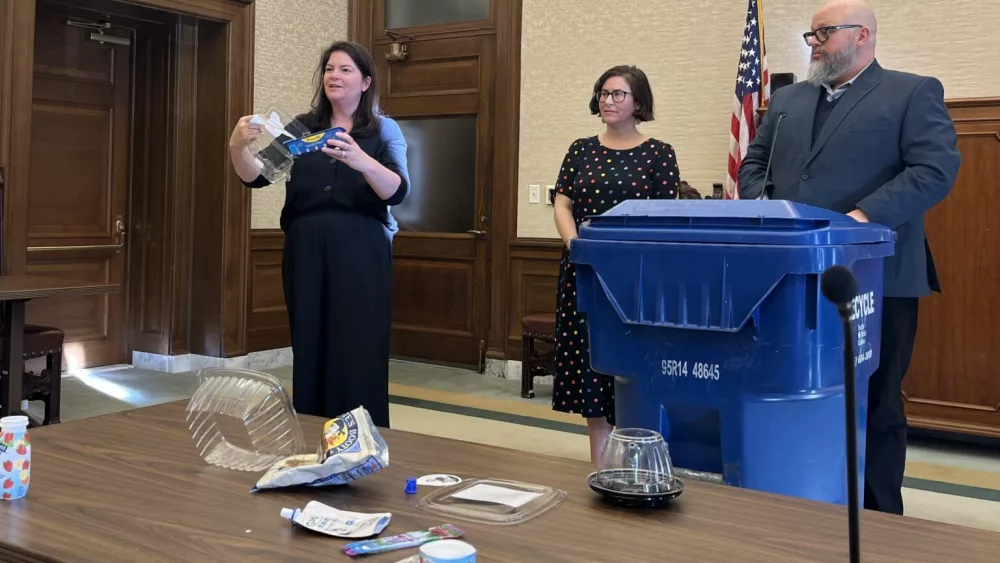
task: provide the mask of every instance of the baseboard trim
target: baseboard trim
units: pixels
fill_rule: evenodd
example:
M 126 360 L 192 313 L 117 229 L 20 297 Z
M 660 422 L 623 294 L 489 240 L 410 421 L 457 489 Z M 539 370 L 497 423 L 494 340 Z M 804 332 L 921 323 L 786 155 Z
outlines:
M 247 355 L 230 358 L 222 358 L 191 354 L 173 356 L 142 352 L 133 352 L 132 365 L 137 368 L 166 373 L 184 373 L 198 371 L 202 369 L 219 367 L 264 370 L 292 365 L 293 357 L 291 347 L 253 352 Z

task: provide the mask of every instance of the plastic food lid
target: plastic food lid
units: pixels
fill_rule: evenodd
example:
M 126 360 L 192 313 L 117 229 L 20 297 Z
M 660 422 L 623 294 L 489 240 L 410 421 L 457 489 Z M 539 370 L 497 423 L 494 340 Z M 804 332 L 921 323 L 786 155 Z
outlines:
M 15 415 L 11 416 L 0 418 L 0 426 L 6 427 L 10 427 L 27 426 L 28 422 L 28 417 L 23 415 Z
M 454 475 L 446 474 L 434 474 L 423 476 L 417 479 L 417 484 L 423 486 L 442 487 L 454 485 L 463 482 L 462 478 Z
M 524 523 L 546 512 L 562 502 L 566 496 L 566 492 L 546 486 L 498 479 L 471 479 L 456 485 L 440 488 L 422 498 L 418 504 L 419 508 L 447 518 L 453 518 L 480 523 L 504 526 Z M 526 493 L 532 496 L 531 500 L 514 508 L 505 504 L 471 501 L 462 498 L 468 490 L 480 486 L 512 490 L 515 493 Z
M 420 553 L 425 556 L 434 558 L 435 560 L 446 561 L 468 557 L 476 554 L 476 550 L 472 545 L 460 540 L 454 539 L 448 539 L 427 543 L 421 546 Z

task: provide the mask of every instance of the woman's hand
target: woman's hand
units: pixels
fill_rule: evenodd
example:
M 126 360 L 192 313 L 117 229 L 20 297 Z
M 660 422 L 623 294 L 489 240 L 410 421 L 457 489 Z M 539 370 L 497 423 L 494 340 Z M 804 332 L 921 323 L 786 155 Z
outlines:
M 573 200 L 561 193 L 557 193 L 554 202 L 554 217 L 557 230 L 567 249 L 570 249 L 573 240 L 578 237 L 578 232 L 573 214 Z
M 256 181 L 261 172 L 262 164 L 251 152 L 249 145 L 260 136 L 260 126 L 249 123 L 253 116 L 243 116 L 237 123 L 231 135 L 229 142 L 230 160 L 238 176 L 245 182 L 250 183 Z
M 250 121 L 253 117 L 253 115 L 241 117 L 237 123 L 231 135 L 229 143 L 230 148 L 235 149 L 242 149 L 250 144 L 259 137 L 261 130 L 260 126 L 255 124 L 251 124 Z
M 372 164 L 375 163 L 374 159 L 358 146 L 351 136 L 345 132 L 340 132 L 335 135 L 339 138 L 326 141 L 328 146 L 320 149 L 326 154 L 336 160 L 344 163 L 353 169 L 364 174 L 372 169 Z

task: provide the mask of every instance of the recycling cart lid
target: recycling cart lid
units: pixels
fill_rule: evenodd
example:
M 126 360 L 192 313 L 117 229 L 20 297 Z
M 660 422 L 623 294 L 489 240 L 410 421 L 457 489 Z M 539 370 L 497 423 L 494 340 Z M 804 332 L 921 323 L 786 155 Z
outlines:
M 629 242 L 681 242 L 690 243 L 809 246 L 875 244 L 895 242 L 893 230 L 877 224 L 861 223 L 843 214 L 799 203 L 781 200 L 627 200 L 601 215 L 590 217 L 589 222 L 581 227 L 579 235 L 581 239 Z

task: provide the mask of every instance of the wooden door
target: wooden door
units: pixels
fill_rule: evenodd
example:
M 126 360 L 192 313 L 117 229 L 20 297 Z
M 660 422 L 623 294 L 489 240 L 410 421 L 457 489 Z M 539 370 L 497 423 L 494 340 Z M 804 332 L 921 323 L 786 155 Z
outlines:
M 96 30 L 66 24 L 69 15 L 57 6 L 39 2 L 36 18 L 28 209 L 28 273 L 121 284 L 123 291 L 107 296 L 57 298 L 28 303 L 27 322 L 58 327 L 65 331 L 64 366 L 69 369 L 126 362 L 125 325 L 126 208 L 127 204 L 131 66 L 130 46 L 111 43 L 101 44 L 89 38 Z
M 495 8 L 490 0 L 469 0 L 459 3 L 436 0 L 382 0 L 373 5 L 372 52 L 378 67 L 383 109 L 400 123 L 409 145 L 408 158 L 412 189 L 406 202 L 392 211 L 402 227 L 394 242 L 395 280 L 392 354 L 398 356 L 475 366 L 483 370 L 490 311 L 489 250 L 490 222 L 489 205 L 493 172 L 495 31 L 493 26 Z M 407 51 L 405 60 L 387 61 L 391 38 L 382 32 L 399 33 Z

